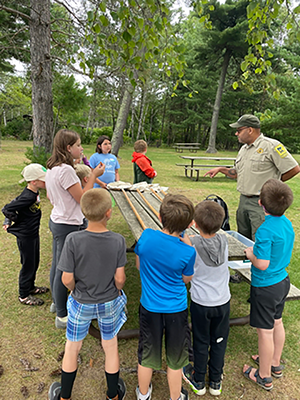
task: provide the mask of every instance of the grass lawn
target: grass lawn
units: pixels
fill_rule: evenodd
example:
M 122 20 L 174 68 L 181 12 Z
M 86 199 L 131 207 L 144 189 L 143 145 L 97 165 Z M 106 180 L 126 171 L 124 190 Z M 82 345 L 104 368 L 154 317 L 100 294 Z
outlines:
M 22 399 L 27 387 L 29 399 L 46 399 L 49 386 L 53 381 L 61 379 L 52 374 L 62 366 L 58 355 L 64 350 L 65 332 L 54 327 L 54 315 L 49 312 L 51 297 L 49 293 L 42 296 L 46 303 L 40 307 L 28 307 L 18 303 L 18 276 L 20 268 L 19 255 L 15 237 L 1 230 L 0 245 L 1 256 L 0 267 L 0 363 L 5 370 L 0 379 L 0 399 Z M 257 353 L 257 338 L 256 331 L 248 326 L 231 327 L 225 362 L 222 399 L 227 400 L 240 399 L 247 400 L 262 399 L 299 400 L 300 374 L 300 326 L 299 317 L 300 303 L 297 301 L 287 302 L 283 318 L 286 330 L 286 342 L 282 357 L 286 367 L 283 378 L 275 380 L 273 392 L 267 393 L 241 376 L 243 363 L 251 363 L 249 355 Z M 210 194 L 219 194 L 229 206 L 231 230 L 236 230 L 235 217 L 239 196 L 236 190 L 236 182 L 221 175 L 213 179 L 201 177 L 197 183 L 184 177 L 184 169 L 174 165 L 182 162 L 178 154 L 171 148 L 161 149 L 149 148 L 148 155 L 159 175 L 154 181 L 170 188 L 168 192 L 185 194 L 196 204 Z M 104 354 L 97 340 L 89 335 L 84 342 L 80 355 L 81 360 L 73 391 L 72 400 L 105 398 L 106 384 L 104 372 Z M 24 166 L 26 147 L 32 146 L 32 142 L 2 141 L 0 152 L 0 204 L 1 208 L 19 194 L 23 188 L 17 183 L 21 178 L 20 172 Z M 49 286 L 49 275 L 52 256 L 51 252 L 52 238 L 48 225 L 51 206 L 43 190 L 41 198 L 43 213 L 40 232 L 41 242 L 41 259 L 36 284 Z M 294 202 L 286 215 L 293 222 L 296 238 L 293 256 L 289 271 L 291 282 L 300 289 L 300 271 L 299 267 L 300 249 L 299 229 L 300 197 L 300 174 L 288 182 L 294 193 Z M 119 341 L 121 372 L 127 386 L 127 399 L 134 400 L 137 381 L 136 369 L 137 363 L 137 339 Z M 138 328 L 138 310 L 140 290 L 139 278 L 133 254 L 128 254 L 128 262 L 126 266 L 127 281 L 124 289 L 127 295 L 129 314 L 125 329 Z M 249 285 L 244 282 L 240 284 L 231 284 L 231 313 L 233 317 L 245 315 L 249 312 L 249 305 L 246 301 L 249 295 Z M 162 370 L 153 374 L 153 400 L 169 399 L 168 392 L 165 360 Z M 131 159 L 132 147 L 126 146 L 119 151 L 121 181 L 133 182 L 133 173 Z M 134 239 L 118 208 L 114 207 L 113 216 L 109 223 L 109 229 L 123 234 L 129 247 L 133 244 Z M 84 146 L 84 153 L 89 157 L 94 151 L 94 145 Z M 219 156 L 235 157 L 236 153 L 223 152 Z M 199 398 L 189 390 L 190 399 Z M 202 398 L 212 398 L 208 393 Z M 300 162 L 300 154 L 294 157 Z M 196 154 L 205 156 L 204 151 Z

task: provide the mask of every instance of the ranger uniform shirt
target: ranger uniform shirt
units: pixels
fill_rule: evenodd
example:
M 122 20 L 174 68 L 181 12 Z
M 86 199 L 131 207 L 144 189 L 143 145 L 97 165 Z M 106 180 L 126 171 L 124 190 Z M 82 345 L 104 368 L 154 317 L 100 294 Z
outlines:
M 266 137 L 262 133 L 251 145 L 244 144 L 238 153 L 236 161 L 235 168 L 237 175 L 237 190 L 242 194 L 248 196 L 259 195 L 261 188 L 266 181 L 271 178 L 280 179 L 281 175 L 289 171 L 298 165 L 297 161 L 292 156 L 281 143 L 277 140 Z

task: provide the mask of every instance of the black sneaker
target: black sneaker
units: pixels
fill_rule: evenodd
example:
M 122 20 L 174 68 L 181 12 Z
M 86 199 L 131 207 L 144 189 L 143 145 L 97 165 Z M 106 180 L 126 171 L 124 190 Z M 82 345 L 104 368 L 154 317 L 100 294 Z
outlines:
M 187 365 L 187 366 L 183 368 L 183 373 L 182 371 L 183 378 L 189 385 L 195 394 L 200 395 L 204 395 L 206 392 L 205 382 L 196 382 L 194 378 L 194 369 L 192 365 L 190 364 Z
M 126 394 L 126 387 L 125 383 L 122 378 L 119 378 L 118 383 L 118 400 L 123 400 L 125 398 Z
M 221 381 L 217 382 L 210 381 L 209 386 L 209 391 L 211 395 L 218 396 L 221 394 L 222 390 L 222 381 L 220 380 Z
M 181 395 L 180 400 L 188 400 L 189 396 L 188 398 L 188 391 L 182 387 L 181 390 Z
M 230 275 L 230 280 L 228 280 L 232 283 L 240 283 L 244 280 L 243 279 L 238 273 L 234 273 L 236 274 Z
M 59 382 L 56 382 L 52 383 L 49 389 L 48 396 L 49 400 L 58 400 L 60 399 L 61 389 L 61 383 Z

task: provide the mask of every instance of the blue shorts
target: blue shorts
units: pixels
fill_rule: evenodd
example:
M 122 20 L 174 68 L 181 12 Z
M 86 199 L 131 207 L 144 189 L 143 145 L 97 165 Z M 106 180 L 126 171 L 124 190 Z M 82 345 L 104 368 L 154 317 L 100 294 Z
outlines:
M 127 298 L 124 292 L 122 290 L 122 294 L 115 299 L 109 302 L 96 304 L 82 304 L 78 302 L 70 295 L 67 302 L 68 316 L 66 335 L 67 339 L 73 342 L 77 342 L 82 340 L 87 336 L 92 319 L 97 319 L 99 328 L 101 334 L 101 338 L 105 340 L 109 340 L 115 337 L 127 319 L 125 312 L 125 306 L 127 302 Z

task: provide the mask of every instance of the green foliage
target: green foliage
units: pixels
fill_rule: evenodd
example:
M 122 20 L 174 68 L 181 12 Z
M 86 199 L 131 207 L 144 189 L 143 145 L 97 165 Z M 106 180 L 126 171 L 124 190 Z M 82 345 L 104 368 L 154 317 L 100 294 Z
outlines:
M 46 168 L 47 161 L 51 155 L 51 153 L 49 153 L 45 152 L 45 148 L 41 147 L 35 147 L 35 146 L 32 148 L 27 147 L 25 154 L 25 155 L 30 161 L 30 163 L 38 163 L 42 165 Z
M 107 1 L 103 0 L 97 9 L 90 9 L 87 13 L 87 40 L 100 50 L 105 57 L 107 67 L 117 68 L 126 74 L 134 88 L 139 80 L 144 83 L 146 71 L 154 67 L 158 68 L 170 76 L 172 70 L 177 71 L 179 77 L 183 76 L 184 61 L 182 54 L 184 47 L 181 41 L 177 38 L 171 22 L 171 13 L 167 1 L 156 2 L 148 0 L 141 0 L 138 4 L 134 1 L 125 2 L 121 1 Z M 85 54 L 82 52 L 78 54 L 81 60 L 82 69 L 89 67 L 91 75 L 95 72 L 88 64 Z
M 31 133 L 32 123 L 29 119 L 20 117 L 18 117 L 8 122 L 6 126 L 2 126 L 0 129 L 1 129 L 1 133 L 3 137 L 14 137 L 15 139 L 24 140 L 28 140 L 30 136 Z

